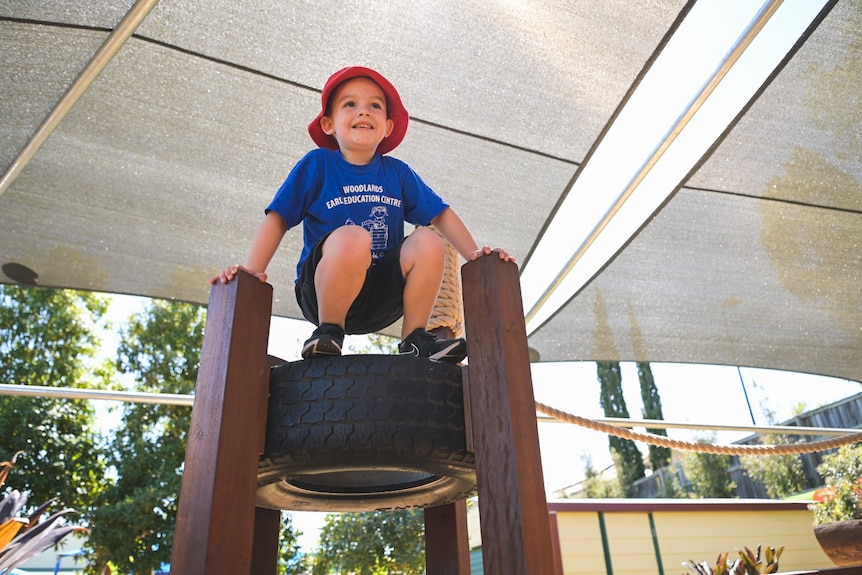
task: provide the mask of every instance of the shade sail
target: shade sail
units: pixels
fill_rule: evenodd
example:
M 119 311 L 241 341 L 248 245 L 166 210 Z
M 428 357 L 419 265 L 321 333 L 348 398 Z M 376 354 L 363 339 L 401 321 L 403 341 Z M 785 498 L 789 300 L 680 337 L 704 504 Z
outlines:
M 20 282 L 19 265 L 35 271 L 38 284 L 207 303 L 210 276 L 229 263 L 242 262 L 265 206 L 294 163 L 313 145 L 304 128 L 318 111 L 320 90 L 330 73 L 346 65 L 366 65 L 382 71 L 399 89 L 412 118 L 406 141 L 392 154 L 410 163 L 463 217 L 480 243 L 504 246 L 523 261 L 588 153 L 675 23 L 692 5 L 681 1 L 499 2 L 302 2 L 164 0 L 156 5 L 0 197 L 0 260 L 6 271 L 0 282 Z M 862 3 L 852 0 L 837 3 L 679 190 L 607 266 L 529 339 L 543 361 L 600 359 L 699 362 L 790 369 L 862 380 L 862 156 L 859 84 Z M 7 170 L 134 3 L 87 0 L 63 2 L 2 0 L 0 10 L 0 169 Z M 269 269 L 277 316 L 300 317 L 291 291 L 301 233 L 291 231 Z

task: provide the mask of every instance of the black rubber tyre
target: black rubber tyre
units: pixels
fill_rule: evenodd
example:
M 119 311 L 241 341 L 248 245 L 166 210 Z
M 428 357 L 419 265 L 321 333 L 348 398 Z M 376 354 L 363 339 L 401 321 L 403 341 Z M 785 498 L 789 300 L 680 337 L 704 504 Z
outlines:
M 265 453 L 259 460 L 257 506 L 275 509 L 338 512 L 350 512 L 435 506 L 470 497 L 476 493 L 475 456 L 467 450 L 461 366 L 408 357 L 385 355 L 356 355 L 292 362 L 272 369 Z

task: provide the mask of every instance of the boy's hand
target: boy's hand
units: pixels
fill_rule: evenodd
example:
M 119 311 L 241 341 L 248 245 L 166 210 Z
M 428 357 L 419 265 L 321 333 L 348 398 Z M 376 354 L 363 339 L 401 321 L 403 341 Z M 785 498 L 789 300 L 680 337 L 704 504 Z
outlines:
M 475 260 L 484 255 L 489 255 L 493 252 L 497 252 L 502 260 L 506 261 L 515 262 L 515 258 L 510 256 L 507 251 L 501 248 L 493 248 L 493 249 L 489 246 L 483 246 L 483 247 L 474 251 L 470 255 L 470 259 L 471 261 Z
M 264 272 L 254 272 L 244 267 L 238 265 L 234 265 L 227 268 L 218 275 L 211 278 L 210 282 L 211 286 L 217 283 L 225 284 L 232 280 L 240 269 L 255 276 L 262 282 L 266 282 L 268 275 Z

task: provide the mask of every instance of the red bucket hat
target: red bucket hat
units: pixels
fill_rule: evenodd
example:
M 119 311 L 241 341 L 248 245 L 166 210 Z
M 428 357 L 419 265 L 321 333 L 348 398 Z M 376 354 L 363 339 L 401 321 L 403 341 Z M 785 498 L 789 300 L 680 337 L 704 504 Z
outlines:
M 333 137 L 324 133 L 320 123 L 321 118 L 326 114 L 326 108 L 331 95 L 338 86 L 348 80 L 359 77 L 368 77 L 380 86 L 386 96 L 388 116 L 393 122 L 393 129 L 389 136 L 385 137 L 378 146 L 377 152 L 384 154 L 396 148 L 401 142 L 406 134 L 409 118 L 408 112 L 404 106 L 396 89 L 385 77 L 370 68 L 355 66 L 344 68 L 333 74 L 327 81 L 323 89 L 321 97 L 322 109 L 318 115 L 308 126 L 308 132 L 314 142 L 321 148 L 337 150 L 339 146 Z

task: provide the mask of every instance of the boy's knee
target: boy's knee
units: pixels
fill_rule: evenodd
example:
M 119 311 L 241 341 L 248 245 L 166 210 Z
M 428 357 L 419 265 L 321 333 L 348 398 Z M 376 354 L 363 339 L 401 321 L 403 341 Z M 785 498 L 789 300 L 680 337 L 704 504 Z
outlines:
M 329 238 L 347 238 L 353 240 L 360 240 L 367 239 L 370 243 L 370 233 L 363 226 L 348 224 L 335 228 L 330 234 Z
M 323 250 L 324 255 L 334 255 L 352 258 L 365 254 L 370 258 L 371 237 L 368 231 L 364 227 L 353 225 L 347 225 L 335 229 L 329 236 L 324 243 Z
M 430 229 L 426 228 L 418 228 L 411 233 L 408 239 L 410 240 L 416 250 L 420 252 L 423 257 L 431 257 L 439 255 L 442 258 L 445 254 L 445 248 L 443 240 L 437 233 Z

